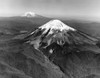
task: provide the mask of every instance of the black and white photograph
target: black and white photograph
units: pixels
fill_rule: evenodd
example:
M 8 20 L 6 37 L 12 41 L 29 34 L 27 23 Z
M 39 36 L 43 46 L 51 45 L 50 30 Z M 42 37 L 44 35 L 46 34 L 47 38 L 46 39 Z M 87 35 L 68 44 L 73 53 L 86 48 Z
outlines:
M 100 78 L 100 0 L 0 0 L 0 78 Z

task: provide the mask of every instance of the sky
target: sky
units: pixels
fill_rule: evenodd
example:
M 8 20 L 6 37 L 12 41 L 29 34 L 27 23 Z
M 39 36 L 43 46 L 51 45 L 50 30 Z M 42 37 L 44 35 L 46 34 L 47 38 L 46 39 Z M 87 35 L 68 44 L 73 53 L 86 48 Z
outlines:
M 63 17 L 72 16 L 84 16 L 88 17 L 86 16 L 93 17 L 100 17 L 100 0 L 0 0 L 0 16 L 13 16 L 20 15 L 24 14 L 24 13 L 29 11 L 34 12 L 40 15 L 51 17 L 59 16 Z

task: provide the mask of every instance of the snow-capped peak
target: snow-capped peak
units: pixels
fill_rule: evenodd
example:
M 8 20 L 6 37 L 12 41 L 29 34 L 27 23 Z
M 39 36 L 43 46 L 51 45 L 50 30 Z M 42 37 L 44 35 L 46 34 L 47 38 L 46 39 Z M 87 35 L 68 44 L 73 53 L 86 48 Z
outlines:
M 34 44 L 35 49 L 38 49 L 40 45 L 41 42 L 45 43 L 43 42 L 47 43 L 47 46 L 44 47 L 46 47 L 53 43 L 54 42 L 55 42 L 60 45 L 62 45 L 66 42 L 69 42 L 67 38 L 68 36 L 67 37 L 67 32 L 71 31 L 74 32 L 77 30 L 63 23 L 62 21 L 58 20 L 52 20 L 47 23 L 41 26 L 29 35 L 33 35 L 32 38 L 32 42 L 31 40 L 30 44 Z
M 62 21 L 58 20 L 51 20 L 51 21 L 40 27 L 38 28 L 49 30 L 49 29 L 54 30 L 60 30 L 61 31 L 66 30 L 70 30 L 75 31 L 75 29 L 63 23 Z
M 32 12 L 26 12 L 23 16 L 31 17 L 35 17 L 36 15 L 36 13 Z

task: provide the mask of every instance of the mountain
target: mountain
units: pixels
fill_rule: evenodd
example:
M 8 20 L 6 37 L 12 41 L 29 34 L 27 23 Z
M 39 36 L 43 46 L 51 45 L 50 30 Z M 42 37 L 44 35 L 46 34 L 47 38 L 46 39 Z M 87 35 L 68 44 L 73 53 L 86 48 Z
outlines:
M 100 53 L 100 49 L 97 45 L 97 44 L 99 41 L 98 39 L 94 38 L 87 34 L 73 28 L 65 24 L 59 20 L 52 20 L 47 23 L 41 26 L 34 31 L 27 37 L 26 36 L 26 40 L 29 40 L 26 42 L 34 46 L 34 48 L 45 53 L 47 57 L 48 55 L 49 57 L 53 54 L 57 52 L 60 55 L 64 53 L 66 54 L 72 52 L 78 52 L 85 51 L 89 50 L 87 51 L 92 51 L 96 53 Z
M 34 17 L 38 15 L 33 12 L 26 12 L 23 16 L 30 17 Z
M 24 15 L 21 16 L 28 17 L 42 17 L 42 16 L 37 14 L 34 12 L 26 12 L 25 14 L 24 12 Z

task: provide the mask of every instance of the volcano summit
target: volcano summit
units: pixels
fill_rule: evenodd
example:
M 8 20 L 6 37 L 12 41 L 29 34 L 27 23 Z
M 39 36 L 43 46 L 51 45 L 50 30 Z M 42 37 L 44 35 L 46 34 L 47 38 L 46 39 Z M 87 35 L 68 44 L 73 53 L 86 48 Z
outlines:
M 27 43 L 31 44 L 34 48 L 38 50 L 43 52 L 46 56 L 51 57 L 53 54 L 53 58 L 56 55 L 57 56 L 66 54 L 71 52 L 92 51 L 96 53 L 100 53 L 100 49 L 97 45 L 98 41 L 98 39 L 92 37 L 87 34 L 84 33 L 67 25 L 62 22 L 63 21 L 57 20 L 52 20 L 47 23 L 41 26 L 34 31 L 27 37 L 25 38 L 28 40 Z
M 57 30 L 61 31 L 65 30 L 69 31 L 67 30 L 71 30 L 75 31 L 75 29 L 71 27 L 68 26 L 59 20 L 51 20 L 51 21 L 40 27 L 38 28 L 49 30 L 50 28 L 52 32 L 52 30 Z

